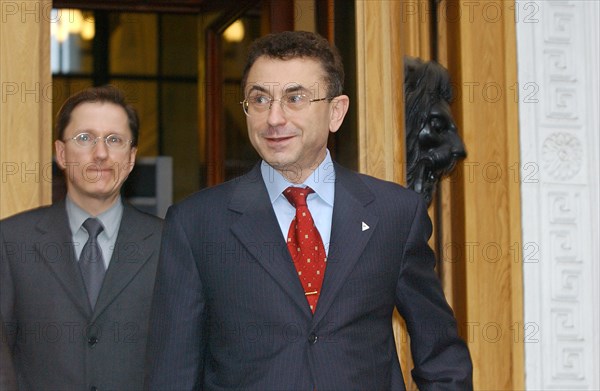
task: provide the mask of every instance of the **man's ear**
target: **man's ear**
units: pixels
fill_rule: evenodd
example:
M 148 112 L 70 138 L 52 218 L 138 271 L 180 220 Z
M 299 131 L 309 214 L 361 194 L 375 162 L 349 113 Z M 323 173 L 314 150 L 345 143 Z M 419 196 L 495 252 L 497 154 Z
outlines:
M 65 143 L 64 142 L 60 140 L 56 140 L 54 143 L 56 156 L 56 161 L 59 167 L 63 170 L 66 168 L 65 147 Z
M 349 97 L 345 95 L 341 95 L 334 98 L 331 103 L 330 120 L 329 130 L 333 133 L 337 131 L 340 127 L 344 119 L 349 107 Z

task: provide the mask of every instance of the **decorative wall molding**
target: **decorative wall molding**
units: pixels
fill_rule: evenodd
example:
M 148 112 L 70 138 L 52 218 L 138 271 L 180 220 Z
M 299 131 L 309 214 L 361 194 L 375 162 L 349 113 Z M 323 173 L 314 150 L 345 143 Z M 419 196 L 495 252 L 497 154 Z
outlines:
M 522 223 L 524 247 L 533 243 L 539 251 L 539 262 L 523 262 L 525 327 L 535 325 L 539 331 L 537 338 L 525 341 L 526 388 L 530 390 L 548 389 L 575 390 L 600 390 L 600 350 L 598 346 L 600 310 L 599 239 L 599 143 L 600 123 L 598 115 L 599 65 L 599 36 L 600 4 L 595 1 L 518 1 L 515 6 L 519 9 L 536 10 L 536 16 L 517 21 L 519 84 L 536 86 L 535 100 L 521 97 L 519 105 L 520 117 L 521 166 L 532 163 L 537 164 L 539 172 L 535 179 L 522 182 Z M 522 170 L 523 177 L 531 174 Z

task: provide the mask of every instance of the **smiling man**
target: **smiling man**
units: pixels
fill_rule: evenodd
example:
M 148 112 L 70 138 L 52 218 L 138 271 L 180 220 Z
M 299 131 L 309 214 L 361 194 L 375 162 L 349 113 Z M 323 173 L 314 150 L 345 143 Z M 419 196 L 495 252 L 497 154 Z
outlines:
M 349 104 L 349 97 L 340 94 L 329 96 L 328 85 L 323 75 L 322 64 L 314 59 L 301 57 L 284 60 L 264 56 L 257 58 L 245 78 L 246 99 L 242 104 L 247 115 L 248 132 L 251 143 L 266 163 L 285 176 L 288 181 L 295 183 L 303 183 L 306 179 L 325 159 L 327 152 L 326 146 L 329 133 L 337 131 L 341 125 Z M 273 99 L 275 95 L 280 95 L 278 100 Z
M 472 367 L 467 347 L 457 334 L 456 323 L 434 271 L 434 256 L 427 243 L 432 228 L 421 196 L 396 184 L 349 171 L 333 162 L 326 146 L 329 133 L 338 131 L 348 109 L 349 97 L 343 94 L 344 71 L 337 51 L 322 37 L 308 32 L 286 32 L 263 37 L 252 45 L 242 82 L 249 140 L 263 159 L 248 175 L 198 193 L 170 208 L 167 215 L 152 309 L 148 355 L 147 390 L 405 390 L 392 329 L 392 313 L 396 307 L 405 318 L 410 335 L 415 366 L 413 376 L 421 390 L 471 390 Z
M 0 222 L 0 307 L 9 352 L 20 390 L 138 390 L 143 386 L 143 370 L 150 303 L 154 283 L 162 224 L 160 219 L 140 212 L 122 202 L 120 195 L 121 187 L 134 166 L 137 149 L 139 121 L 134 108 L 127 104 L 120 90 L 109 86 L 88 89 L 71 96 L 63 105 L 56 119 L 56 162 L 63 169 L 67 184 L 67 198 L 53 205 L 22 213 Z

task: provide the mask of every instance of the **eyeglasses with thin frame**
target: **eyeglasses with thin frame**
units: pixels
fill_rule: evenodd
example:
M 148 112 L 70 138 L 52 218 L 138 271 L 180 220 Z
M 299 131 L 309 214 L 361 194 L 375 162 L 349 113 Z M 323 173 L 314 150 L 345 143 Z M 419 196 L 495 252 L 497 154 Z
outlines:
M 274 99 L 269 95 L 258 93 L 251 94 L 250 96 L 240 103 L 242 106 L 244 113 L 248 116 L 254 116 L 263 114 L 271 109 L 273 103 L 278 101 L 280 104 L 284 112 L 297 112 L 304 109 L 314 102 L 317 102 L 334 99 L 329 97 L 314 99 L 305 93 L 294 92 L 285 94 L 279 99 Z
M 98 140 L 102 139 L 108 148 L 112 150 L 123 150 L 127 146 L 131 144 L 132 140 L 126 140 L 123 136 L 116 134 L 111 134 L 107 136 L 95 136 L 91 134 L 86 132 L 82 132 L 71 138 L 67 138 L 64 142 L 73 140 L 78 146 L 85 148 L 92 148 L 96 145 Z

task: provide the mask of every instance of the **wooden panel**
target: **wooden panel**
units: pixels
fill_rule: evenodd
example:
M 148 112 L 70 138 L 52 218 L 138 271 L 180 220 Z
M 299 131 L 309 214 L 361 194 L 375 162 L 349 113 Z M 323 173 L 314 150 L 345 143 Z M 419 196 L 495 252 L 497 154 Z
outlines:
M 223 124 L 224 118 L 222 60 L 221 36 L 224 31 L 247 11 L 257 5 L 260 0 L 251 0 L 225 10 L 209 25 L 204 30 L 205 68 L 199 71 L 199 83 L 206 85 L 206 91 L 200 91 L 199 103 L 205 107 L 199 110 L 199 120 L 202 121 L 202 113 L 205 117 L 205 125 L 199 126 L 199 139 L 203 140 L 206 134 L 206 143 L 202 146 L 206 148 L 207 185 L 212 186 L 223 182 L 225 178 L 225 145 Z M 204 76 L 206 82 L 202 82 Z
M 450 70 L 457 97 L 452 109 L 469 153 L 469 158 L 458 167 L 458 171 L 442 184 L 442 208 L 438 211 L 443 225 L 441 241 L 446 292 L 455 310 L 462 334 L 469 343 L 475 366 L 475 389 L 523 389 L 523 351 L 518 330 L 522 325 L 521 265 L 514 251 L 516 243 L 520 243 L 519 183 L 515 179 L 514 167 L 518 160 L 518 125 L 515 101 L 508 98 L 509 89 L 516 81 L 514 15 L 510 12 L 512 3 L 500 3 L 496 1 L 471 2 L 449 0 L 442 1 L 437 37 L 439 45 L 438 60 Z M 399 131 L 390 132 L 396 119 L 387 106 L 388 86 L 402 91 L 400 83 L 387 73 L 393 58 L 388 50 L 394 37 L 403 36 L 402 52 L 427 59 L 429 30 L 422 18 L 422 9 L 411 10 L 405 7 L 423 6 L 414 2 L 371 2 L 357 1 L 357 28 L 360 170 L 381 178 L 403 182 L 403 175 L 399 174 L 404 160 Z M 394 323 L 405 377 L 410 388 L 406 364 L 410 364 L 406 349 L 408 340 L 397 318 Z M 403 34 L 398 34 L 396 24 L 388 23 L 388 17 L 403 21 Z M 499 98 L 491 94 L 498 85 L 503 96 Z M 401 14 L 394 14 L 394 3 L 402 5 Z M 502 9 L 497 16 L 494 12 L 500 5 Z
M 0 182 L 0 218 L 9 216 L 18 212 L 51 202 L 51 146 L 52 142 L 51 119 L 52 88 L 50 70 L 49 13 L 52 5 L 50 1 L 15 2 L 1 0 L 0 4 L 2 19 L 0 23 L 0 148 L 1 177 Z
M 425 1 L 416 2 L 414 1 L 404 1 L 402 5 L 401 22 L 403 55 L 420 58 L 425 61 L 429 61 L 433 58 L 431 35 L 432 14 L 429 2 Z M 410 349 L 410 338 L 404 321 L 396 311 L 393 322 L 397 343 L 401 347 L 400 354 L 400 359 L 403 370 L 404 379 L 408 390 L 417 390 L 417 387 L 410 375 L 410 371 L 414 366 Z M 437 232 L 436 226 L 437 222 L 435 218 L 436 211 L 435 204 L 428 208 L 428 213 L 434 225 L 434 229 L 428 244 L 434 249 L 436 248 Z M 404 144 L 406 140 L 406 126 L 403 126 L 402 134 Z M 403 166 L 406 166 L 406 157 L 403 161 Z
M 505 298 L 511 309 L 511 333 L 512 346 L 508 346 L 511 351 L 511 367 L 506 369 L 512 380 L 512 390 L 525 389 L 524 314 L 523 269 L 523 239 L 521 221 L 521 179 L 518 169 L 515 173 L 515 167 L 522 167 L 520 149 L 520 134 L 518 105 L 514 97 L 510 98 L 510 86 L 514 86 L 518 81 L 517 63 L 516 30 L 515 22 L 517 18 L 514 11 L 507 13 L 502 21 L 505 37 L 505 44 L 503 48 L 506 55 L 504 64 L 507 85 L 505 89 L 507 138 L 505 147 L 509 166 L 505 167 L 505 180 L 508 184 L 507 195 L 509 208 L 505 211 L 509 222 L 508 233 L 508 247 L 503 247 L 509 255 L 510 267 L 510 293 Z M 505 5 L 509 11 L 518 9 L 514 1 L 507 1 Z M 505 345 L 511 345 L 506 340 Z
M 335 42 L 335 0 L 315 0 L 315 14 L 316 32 L 327 38 L 331 42 Z
M 167 12 L 190 13 L 218 11 L 240 2 L 236 0 L 54 0 L 53 4 L 55 8 L 66 8 L 87 9 L 117 11 L 156 12 Z
M 444 178 L 440 183 L 438 189 L 440 201 L 440 208 L 437 221 L 441 226 L 441 238 L 439 238 L 438 256 L 442 260 L 438 267 L 446 298 L 454 310 L 459 322 L 464 323 L 464 307 L 465 291 L 466 285 L 464 281 L 464 262 L 459 262 L 456 258 L 456 249 L 454 233 L 460 231 L 464 221 L 459 213 L 463 210 L 458 208 L 458 215 L 453 212 L 452 203 L 462 203 L 462 199 L 458 196 L 462 194 L 462 185 L 454 180 L 462 166 L 462 161 L 450 177 Z M 448 67 L 448 33 L 447 18 L 443 17 L 437 20 L 437 61 L 446 68 Z M 438 10 L 447 9 L 446 0 L 440 0 Z M 458 128 L 458 134 L 462 135 L 462 130 Z M 444 15 L 442 12 L 438 11 L 438 15 Z
M 355 2 L 356 8 L 357 97 L 359 157 L 359 171 L 379 178 L 405 184 L 404 118 L 403 79 L 403 51 L 401 46 L 402 26 L 397 22 L 401 17 L 402 3 L 397 1 L 363 1 L 359 0 Z M 394 311 L 393 326 L 397 349 L 406 385 L 408 390 L 416 389 L 409 372 L 413 367 L 410 351 L 410 342 L 403 319 Z
M 269 0 L 264 0 L 263 5 L 267 10 L 268 19 L 270 28 L 270 32 L 274 33 L 286 31 L 294 31 L 294 20 L 295 18 L 294 13 L 295 7 L 293 1 Z
M 456 260 L 456 247 L 453 233 L 462 228 L 464 220 L 460 214 L 453 213 L 452 205 L 456 202 L 461 202 L 462 184 L 457 184 L 452 180 L 461 163 L 450 178 L 447 177 L 441 181 L 428 211 L 434 226 L 433 232 L 429 244 L 435 251 L 438 259 L 437 271 L 442 281 L 445 295 L 450 305 L 454 310 L 459 322 L 463 322 L 464 306 L 466 291 L 464 280 L 464 262 Z M 444 10 L 446 6 L 445 0 L 440 0 L 435 6 L 428 1 L 418 2 L 404 2 L 403 9 L 402 23 L 405 54 L 411 56 L 420 58 L 426 61 L 434 60 L 448 68 L 448 31 L 446 14 Z
M 293 0 L 293 29 L 297 31 L 306 31 L 317 32 L 316 27 L 316 16 L 315 14 L 317 7 L 315 0 Z M 324 34 L 325 38 L 328 36 Z
M 515 179 L 514 167 L 519 158 L 517 105 L 514 99 L 510 99 L 510 87 L 516 84 L 516 70 L 514 6 L 511 2 L 484 1 L 476 2 L 448 0 L 444 14 L 448 25 L 448 62 L 455 85 L 459 87 L 458 96 L 452 108 L 469 154 L 463 165 L 462 173 L 455 177 L 460 188 L 453 206 L 453 223 L 460 225 L 454 232 L 453 242 L 461 248 L 456 260 L 465 265 L 466 297 L 464 313 L 457 316 L 466 320 L 461 324 L 463 334 L 468 340 L 475 367 L 474 378 L 474 389 L 514 390 L 523 388 L 523 348 L 518 331 L 522 324 L 522 266 L 514 251 L 516 243 L 520 243 L 519 181 Z
M 402 1 L 401 23 L 404 34 L 402 35 L 403 39 L 404 54 L 415 57 L 419 57 L 426 61 L 432 59 L 431 46 L 431 18 L 433 10 L 429 1 Z
M 403 110 L 403 66 L 402 51 L 400 46 L 401 28 L 397 22 L 400 18 L 401 2 L 391 1 L 356 1 L 357 80 L 358 120 L 359 144 L 359 170 L 379 178 L 401 183 L 405 181 L 404 169 Z

